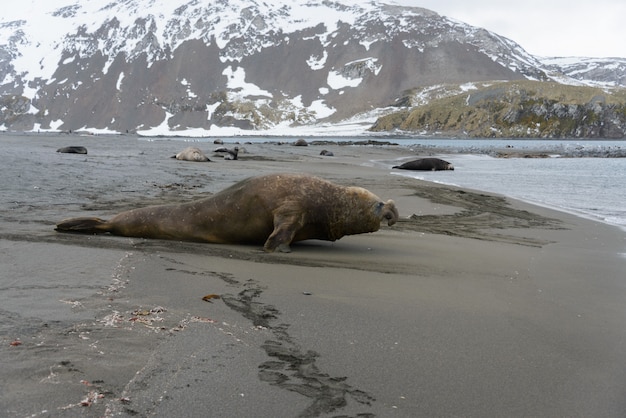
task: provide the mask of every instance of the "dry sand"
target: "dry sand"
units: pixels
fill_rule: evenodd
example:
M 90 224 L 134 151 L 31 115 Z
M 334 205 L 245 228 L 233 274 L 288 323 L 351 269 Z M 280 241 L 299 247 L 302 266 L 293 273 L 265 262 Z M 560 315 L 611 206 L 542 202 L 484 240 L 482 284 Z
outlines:
M 217 190 L 249 175 L 279 171 L 309 172 L 340 183 L 364 186 L 384 199 L 396 200 L 402 220 L 375 233 L 346 237 L 334 243 L 311 241 L 295 244 L 290 254 L 267 254 L 252 246 L 213 245 L 111 237 L 56 234 L 52 224 L 68 215 L 61 210 L 37 238 L 22 239 L 19 231 L 4 231 L 0 237 L 0 259 L 5 277 L 16 278 L 4 290 L 2 313 L 12 325 L 1 328 L 0 415 L 14 417 L 136 416 L 239 417 L 613 417 L 626 416 L 626 295 L 625 232 L 609 226 L 490 194 L 427 183 L 390 174 L 389 166 L 401 152 L 387 147 L 328 147 L 337 157 L 319 157 L 320 147 L 255 146 L 237 162 L 215 162 L 213 187 Z M 85 202 L 84 209 L 101 216 L 136 205 L 194 197 L 194 191 L 183 188 L 149 199 L 134 195 L 124 202 Z M 22 278 L 37 278 L 34 285 L 22 285 Z M 205 301 L 203 295 L 220 296 Z

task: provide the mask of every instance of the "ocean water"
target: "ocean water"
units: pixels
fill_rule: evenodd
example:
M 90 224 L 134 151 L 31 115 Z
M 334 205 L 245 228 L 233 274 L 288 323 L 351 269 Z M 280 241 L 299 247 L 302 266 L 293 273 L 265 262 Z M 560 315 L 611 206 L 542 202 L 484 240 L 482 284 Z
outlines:
M 435 150 L 438 156 L 454 164 L 456 171 L 434 172 L 413 172 L 398 170 L 395 174 L 436 182 L 492 192 L 571 213 L 617 226 L 626 229 L 626 158 L 605 158 L 600 156 L 626 151 L 626 141 L 599 141 L 561 140 L 557 141 L 517 140 L 405 140 L 403 146 L 416 149 L 418 144 Z M 497 158 L 491 155 L 494 151 L 504 149 L 517 151 L 530 150 L 539 150 L 549 154 L 551 158 Z M 597 157 L 562 157 L 562 155 L 594 155 Z

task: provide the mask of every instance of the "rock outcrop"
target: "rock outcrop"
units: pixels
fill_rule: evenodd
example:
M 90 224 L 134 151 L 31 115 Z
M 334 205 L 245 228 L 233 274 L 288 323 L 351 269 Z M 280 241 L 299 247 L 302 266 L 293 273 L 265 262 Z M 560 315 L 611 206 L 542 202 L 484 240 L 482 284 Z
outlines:
M 396 112 L 378 119 L 371 130 L 375 132 L 396 131 L 435 135 L 490 138 L 494 137 L 561 138 L 624 138 L 626 134 L 626 91 L 620 90 L 609 92 L 598 88 L 562 85 L 557 83 L 524 81 L 483 85 L 448 97 L 436 98 L 416 107 Z

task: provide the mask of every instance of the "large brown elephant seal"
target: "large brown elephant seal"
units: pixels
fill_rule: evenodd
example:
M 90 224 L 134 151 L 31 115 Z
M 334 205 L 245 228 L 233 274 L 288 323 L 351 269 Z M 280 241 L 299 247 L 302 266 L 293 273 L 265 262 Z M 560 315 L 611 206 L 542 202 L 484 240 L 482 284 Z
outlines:
M 199 148 L 193 147 L 188 147 L 183 150 L 172 157 L 178 160 L 204 162 L 211 161 Z
M 377 231 L 383 219 L 391 226 L 398 220 L 398 212 L 392 199 L 385 202 L 364 188 L 337 185 L 323 179 L 299 174 L 271 174 L 246 179 L 210 197 L 188 203 L 147 207 L 122 212 L 108 221 L 95 218 L 76 218 L 63 221 L 57 225 L 56 230 L 61 232 L 106 233 L 125 236 L 216 243 L 234 243 L 262 244 L 266 252 L 276 251 L 290 252 L 290 243 L 310 239 L 334 241 L 344 236 Z
M 428 171 L 455 170 L 452 164 L 442 159 L 429 157 L 406 162 L 398 166 L 391 167 L 397 169 L 411 170 Z

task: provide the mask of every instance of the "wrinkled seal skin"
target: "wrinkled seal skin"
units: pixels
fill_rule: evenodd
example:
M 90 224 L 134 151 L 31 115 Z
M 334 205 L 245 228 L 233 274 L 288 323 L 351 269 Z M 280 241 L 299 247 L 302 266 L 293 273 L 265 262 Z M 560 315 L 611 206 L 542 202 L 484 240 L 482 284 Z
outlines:
M 451 170 L 455 170 L 452 164 L 444 160 L 437 158 L 423 158 L 418 160 L 409 161 L 398 166 L 391 167 L 394 169 L 415 170 L 424 171 L 434 171 Z
M 182 204 L 145 207 L 120 213 L 108 221 L 95 218 L 76 218 L 63 221 L 57 225 L 56 230 L 62 232 L 99 233 L 109 233 L 122 236 L 229 244 L 262 244 L 266 252 L 280 251 L 290 252 L 290 243 L 310 239 L 334 241 L 344 236 L 377 231 L 384 220 L 391 227 L 398 219 L 398 212 L 392 199 L 385 202 L 364 188 L 340 186 L 320 178 L 297 174 L 271 174 L 246 179 L 212 196 L 196 201 Z
M 195 147 L 188 147 L 172 157 L 178 160 L 204 162 L 210 161 L 210 159 L 199 149 Z

